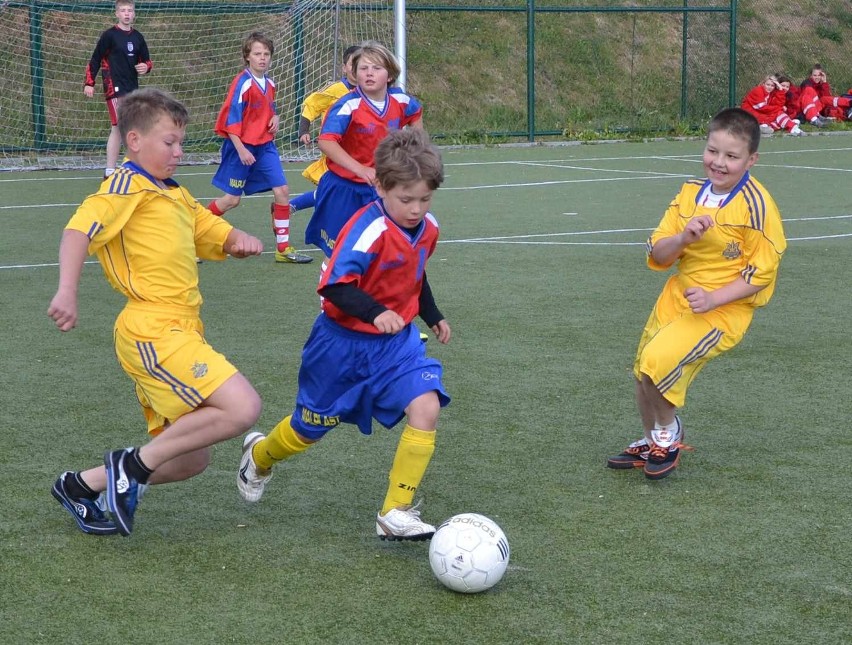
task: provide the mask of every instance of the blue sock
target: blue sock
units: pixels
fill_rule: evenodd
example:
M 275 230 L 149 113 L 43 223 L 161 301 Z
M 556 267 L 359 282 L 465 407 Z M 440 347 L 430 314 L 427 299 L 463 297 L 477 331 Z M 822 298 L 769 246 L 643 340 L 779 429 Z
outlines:
M 312 208 L 316 202 L 316 198 L 315 191 L 308 191 L 294 198 L 290 202 L 291 210 L 301 210 L 307 208 Z

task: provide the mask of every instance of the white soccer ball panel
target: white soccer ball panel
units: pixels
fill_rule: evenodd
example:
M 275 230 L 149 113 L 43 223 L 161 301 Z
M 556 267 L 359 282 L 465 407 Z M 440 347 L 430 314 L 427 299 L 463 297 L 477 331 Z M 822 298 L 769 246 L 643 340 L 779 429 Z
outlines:
M 495 585 L 503 576 L 507 568 L 510 554 L 509 545 L 504 533 L 497 524 L 488 518 L 478 514 L 466 513 L 451 517 L 439 526 L 430 543 L 429 552 L 430 565 L 435 576 L 447 587 L 457 592 L 472 593 L 483 591 Z

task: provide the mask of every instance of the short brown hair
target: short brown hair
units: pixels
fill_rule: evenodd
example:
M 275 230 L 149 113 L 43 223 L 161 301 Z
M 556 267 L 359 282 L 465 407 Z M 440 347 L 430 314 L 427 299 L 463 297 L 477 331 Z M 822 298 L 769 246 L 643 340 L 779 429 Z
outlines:
M 135 0 L 116 0 L 115 4 L 115 8 L 117 9 L 121 6 L 127 6 L 127 5 L 131 6 L 135 8 Z
M 425 182 L 430 190 L 436 190 L 444 180 L 443 167 L 440 153 L 431 141 L 429 135 L 421 128 L 408 128 L 401 130 L 392 130 L 379 144 L 374 154 L 376 178 L 383 190 L 389 190 L 399 185 L 410 184 L 421 180 Z
M 243 61 L 248 62 L 248 57 L 251 51 L 253 44 L 257 42 L 261 43 L 269 49 L 271 56 L 274 52 L 274 46 L 272 40 L 264 34 L 260 32 L 251 32 L 244 40 L 242 46 Z
M 118 125 L 122 140 L 126 140 L 127 133 L 133 130 L 144 134 L 149 131 L 163 115 L 169 116 L 176 125 L 183 127 L 188 123 L 189 119 L 188 111 L 184 104 L 168 93 L 156 88 L 142 88 L 129 93 L 121 102 L 118 109 Z
M 388 86 L 393 85 L 399 77 L 401 70 L 401 66 L 392 52 L 385 46 L 375 41 L 366 41 L 361 44 L 360 51 L 356 53 L 352 60 L 353 75 L 357 69 L 359 63 L 362 58 L 368 58 L 378 63 L 388 71 Z
M 708 135 L 717 131 L 725 131 L 733 136 L 744 139 L 747 143 L 750 155 L 757 152 L 760 139 L 760 128 L 759 123 L 753 115 L 740 108 L 728 108 L 722 110 L 713 117 L 708 126 Z

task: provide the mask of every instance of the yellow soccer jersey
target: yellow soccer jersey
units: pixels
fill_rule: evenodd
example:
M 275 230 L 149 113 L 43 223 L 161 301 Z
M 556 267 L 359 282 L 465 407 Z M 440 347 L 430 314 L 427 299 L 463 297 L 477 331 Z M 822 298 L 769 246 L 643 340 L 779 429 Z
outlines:
M 665 270 L 670 268 L 656 263 L 650 253 L 656 241 L 681 233 L 692 218 L 703 215 L 710 215 L 715 223 L 700 240 L 687 246 L 677 260 L 677 273 L 681 291 L 692 286 L 700 286 L 707 290 L 714 290 L 732 282 L 739 276 L 751 285 L 766 285 L 763 289 L 745 302 L 754 307 L 761 307 L 769 301 L 774 291 L 780 260 L 787 246 L 780 214 L 772 197 L 758 181 L 747 173 L 719 208 L 699 205 L 698 200 L 708 182 L 696 179 L 686 182 L 668 208 L 657 228 L 648 239 L 648 266 L 655 270 Z
M 313 121 L 324 115 L 331 106 L 343 96 L 353 90 L 341 80 L 328 86 L 321 91 L 310 94 L 303 103 L 302 117 L 308 120 Z M 311 164 L 302 172 L 303 177 L 318 185 L 319 180 L 328 169 L 325 154 L 321 156 Z
M 160 188 L 140 167 L 126 161 L 116 172 L 103 182 L 98 192 L 86 198 L 67 224 L 66 229 L 80 231 L 89 237 L 89 254 L 96 254 L 109 283 L 131 301 L 192 307 L 200 307 L 202 300 L 198 287 L 197 257 L 213 260 L 224 260 L 226 255 L 221 248 L 233 227 L 225 220 L 212 214 L 174 181 L 168 179 L 166 188 Z
M 317 92 L 311 94 L 303 101 L 303 110 L 301 116 L 312 122 L 325 114 L 325 112 L 340 98 L 353 90 L 342 81 L 338 81 Z

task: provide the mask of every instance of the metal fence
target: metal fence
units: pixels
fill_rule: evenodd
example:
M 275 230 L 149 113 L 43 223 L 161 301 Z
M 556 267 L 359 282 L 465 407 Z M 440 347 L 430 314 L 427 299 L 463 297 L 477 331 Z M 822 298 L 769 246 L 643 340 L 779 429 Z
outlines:
M 807 76 L 811 65 L 819 61 L 828 70 L 829 80 L 840 94 L 852 86 L 852 74 L 846 64 L 852 32 L 852 3 L 805 0 L 779 7 L 775 0 L 615 0 L 603 3 L 590 0 L 406 0 L 407 88 L 425 104 L 425 122 L 431 133 L 453 143 L 501 139 L 534 140 L 549 137 L 576 137 L 591 133 L 670 131 L 701 125 L 720 108 L 735 104 L 769 72 L 785 72 L 798 83 Z M 37 24 L 0 34 L 0 67 L 7 82 L 13 71 L 23 80 L 32 47 L 44 45 L 33 37 Z M 13 82 L 0 98 L 0 118 L 4 124 L 28 122 L 14 119 L 16 111 L 47 112 L 30 79 Z M 393 0 L 384 0 L 358 10 L 374 12 L 376 21 L 393 22 Z M 0 150 L 8 148 L 10 127 L 0 128 Z M 63 52 L 47 52 L 46 61 L 60 61 Z M 289 3 L 264 3 L 258 9 L 293 5 Z M 11 3 L 36 7 L 44 2 Z M 0 3 L 0 12 L 8 11 L 9 2 Z
M 829 70 L 829 80 L 839 94 L 852 87 L 852 72 L 847 64 L 852 31 L 852 3 L 805 0 L 782 7 L 774 0 L 644 0 L 601 2 L 590 0 L 463 0 L 439 4 L 418 0 L 407 0 L 409 89 L 425 101 L 430 128 L 462 141 L 507 136 L 531 139 L 552 136 L 578 137 L 593 131 L 600 133 L 671 131 L 701 126 L 719 109 L 735 104 L 769 73 L 784 72 L 798 83 L 807 77 L 812 64 L 819 62 Z

